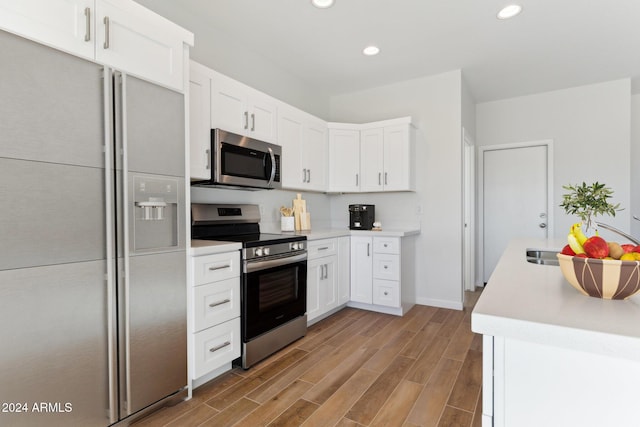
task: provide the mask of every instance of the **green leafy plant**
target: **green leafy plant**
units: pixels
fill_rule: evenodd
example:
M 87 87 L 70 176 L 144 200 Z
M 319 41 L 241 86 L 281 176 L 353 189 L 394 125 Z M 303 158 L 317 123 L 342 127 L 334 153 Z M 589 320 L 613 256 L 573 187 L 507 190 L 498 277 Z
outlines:
M 567 185 L 562 187 L 570 192 L 563 195 L 563 202 L 559 205 L 564 209 L 567 214 L 576 215 L 585 223 L 587 229 L 590 229 L 595 216 L 605 215 L 615 216 L 616 211 L 622 210 L 618 205 L 607 202 L 613 196 L 613 190 L 598 182 L 588 185 L 583 182 L 582 185 Z

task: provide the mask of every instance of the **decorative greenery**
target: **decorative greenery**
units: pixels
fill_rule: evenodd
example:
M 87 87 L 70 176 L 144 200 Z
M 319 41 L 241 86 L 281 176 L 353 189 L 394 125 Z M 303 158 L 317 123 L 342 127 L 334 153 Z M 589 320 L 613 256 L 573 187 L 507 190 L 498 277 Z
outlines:
M 560 206 L 563 207 L 567 214 L 576 215 L 586 224 L 586 228 L 590 229 L 594 217 L 600 215 L 605 215 L 615 216 L 616 211 L 622 210 L 618 204 L 613 205 L 606 200 L 612 197 L 613 191 L 604 185 L 597 182 L 589 185 L 583 182 L 582 185 L 567 185 L 562 187 L 571 193 L 563 194 L 563 201 Z

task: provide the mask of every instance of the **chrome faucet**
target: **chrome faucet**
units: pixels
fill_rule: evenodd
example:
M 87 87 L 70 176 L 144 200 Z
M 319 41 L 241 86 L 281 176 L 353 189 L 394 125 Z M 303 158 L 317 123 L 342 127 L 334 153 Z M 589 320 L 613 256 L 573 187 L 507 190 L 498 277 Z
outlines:
M 619 235 L 627 239 L 636 245 L 640 245 L 640 241 L 639 240 L 620 230 L 610 225 L 598 222 L 595 222 L 596 226 L 610 231 Z

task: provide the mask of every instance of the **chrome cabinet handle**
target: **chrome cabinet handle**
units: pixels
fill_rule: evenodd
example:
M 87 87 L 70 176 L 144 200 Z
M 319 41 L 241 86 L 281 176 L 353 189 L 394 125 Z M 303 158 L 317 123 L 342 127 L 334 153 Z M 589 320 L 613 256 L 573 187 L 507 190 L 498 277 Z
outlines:
M 381 174 L 379 171 L 378 177 L 379 185 L 382 185 L 381 178 Z
M 385 243 L 382 245 L 386 248 L 389 246 L 387 245 L 389 244 Z
M 307 181 L 307 169 L 305 168 L 303 168 L 303 183 L 306 183 Z
M 228 341 L 224 342 L 224 343 L 217 346 L 213 347 L 208 350 L 211 352 L 215 352 L 225 347 L 230 345 L 231 343 Z
M 540 222 L 539 227 L 544 229 L 545 227 L 546 229 L 547 224 L 545 223 L 541 223 Z
M 231 300 L 229 299 L 224 299 L 224 300 L 208 304 L 210 305 L 208 306 L 212 308 L 214 307 L 225 304 L 231 302 Z
M 308 169 L 308 181 L 306 182 L 311 183 L 311 171 L 312 170 Z
M 251 114 L 252 122 L 251 131 L 255 131 L 255 114 L 253 113 Z
M 84 12 L 86 20 L 86 27 L 84 41 L 90 41 L 91 37 L 90 35 L 91 29 L 91 9 L 87 6 L 84 10 Z
M 318 251 L 328 250 L 330 248 L 328 247 L 320 247 L 322 248 L 318 248 Z
M 371 256 L 370 255 L 370 243 L 368 243 L 367 246 L 367 257 Z
M 359 184 L 358 185 L 359 179 L 358 178 L 358 174 L 356 174 L 356 184 L 354 185 L 358 186 Z
M 388 296 L 388 291 L 385 291 L 384 294 L 386 296 Z
M 389 268 L 387 267 L 389 266 L 385 265 L 383 267 L 385 270 Z
M 386 185 L 388 184 L 387 179 L 387 175 L 388 175 L 386 171 L 384 174 L 384 184 Z
M 229 264 L 226 265 L 219 266 L 213 267 L 209 267 L 209 270 L 212 271 L 224 269 L 229 268 L 232 266 Z
M 208 149 L 204 152 L 206 153 L 206 158 L 207 162 L 206 164 L 206 168 L 208 171 L 211 167 L 211 160 L 210 149 Z
M 245 119 L 245 123 L 244 128 L 245 130 L 248 129 L 248 111 L 245 111 L 244 114 Z
M 105 27 L 105 40 L 103 44 L 103 48 L 106 49 L 108 49 L 110 45 L 109 40 L 109 32 L 110 34 L 109 27 L 109 17 L 107 16 L 105 16 L 103 20 Z

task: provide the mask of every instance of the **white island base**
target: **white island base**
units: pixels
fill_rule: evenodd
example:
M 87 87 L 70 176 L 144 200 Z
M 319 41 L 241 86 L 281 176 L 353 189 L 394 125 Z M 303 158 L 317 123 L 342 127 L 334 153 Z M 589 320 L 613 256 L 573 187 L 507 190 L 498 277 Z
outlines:
M 637 295 L 625 301 L 602 300 L 581 295 L 566 282 L 557 266 L 546 266 L 527 263 L 524 255 L 527 248 L 561 248 L 563 241 L 523 241 L 512 242 L 500 261 L 472 314 L 472 331 L 483 334 L 483 427 L 573 426 L 588 427 L 613 426 L 617 427 L 640 426 L 640 300 Z

